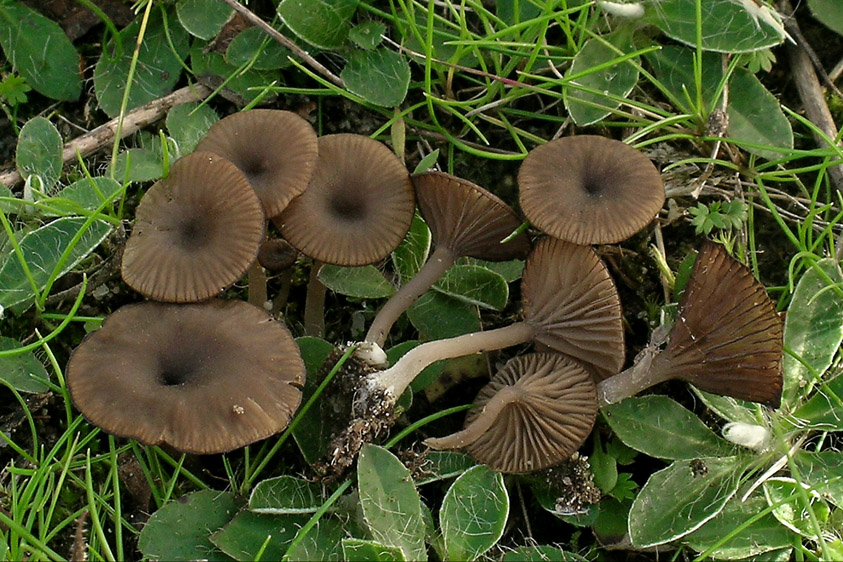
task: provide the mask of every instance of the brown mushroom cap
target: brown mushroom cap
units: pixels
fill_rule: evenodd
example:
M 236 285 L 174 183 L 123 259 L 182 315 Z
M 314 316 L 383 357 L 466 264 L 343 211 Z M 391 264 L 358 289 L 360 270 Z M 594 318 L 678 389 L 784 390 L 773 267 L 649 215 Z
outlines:
M 534 340 L 581 362 L 600 379 L 619 373 L 625 359 L 625 349 L 620 300 L 614 283 L 606 267 L 592 247 L 573 244 L 547 236 L 536 244 L 527 260 L 522 280 L 523 313 L 525 321 L 537 330 Z
M 213 297 L 242 277 L 256 256 L 264 233 L 265 221 L 260 202 L 245 178 L 235 166 L 222 157 L 206 152 L 195 152 L 173 163 L 169 176 L 153 185 L 144 196 L 137 208 L 134 229 L 126 244 L 122 260 L 122 278 L 135 290 L 153 299 L 171 302 L 193 302 Z
M 305 120 L 293 112 L 270 109 L 253 109 L 228 116 L 214 124 L 198 144 L 196 150 L 212 152 L 224 157 L 237 166 L 246 177 L 262 202 L 266 216 L 270 218 L 278 215 L 291 200 L 306 189 L 317 160 L 317 136 L 311 125 Z
M 266 239 L 261 245 L 257 257 L 258 261 L 261 266 L 271 271 L 280 271 L 288 269 L 294 265 L 298 256 L 298 251 L 284 239 L 278 238 Z
M 476 184 L 452 175 L 436 171 L 415 175 L 412 179 L 415 186 L 419 209 L 431 231 L 432 237 L 436 244 L 448 246 L 455 255 L 472 257 L 492 261 L 501 261 L 525 257 L 529 251 L 529 240 L 524 232 L 504 244 L 500 243 L 521 225 L 522 221 L 514 211 L 499 198 Z
M 783 349 L 783 329 L 781 320 L 763 285 L 756 280 L 748 268 L 730 256 L 722 245 L 707 241 L 699 253 L 679 306 L 677 318 L 669 334 L 667 348 L 652 360 L 651 372 L 666 373 L 686 381 L 707 392 L 761 403 L 776 407 L 780 404 L 783 383 L 781 366 Z
M 532 224 L 552 236 L 582 245 L 615 243 L 628 238 L 649 224 L 662 206 L 665 198 L 664 187 L 658 170 L 644 154 L 622 142 L 598 136 L 582 135 L 557 139 L 532 150 L 522 163 L 518 176 L 521 208 Z
M 66 370 L 68 386 L 74 403 L 86 418 L 109 433 L 134 438 L 149 445 L 166 444 L 180 451 L 201 454 L 220 453 L 241 447 L 279 432 L 287 426 L 300 401 L 306 371 L 298 348 L 284 324 L 273 320 L 261 310 L 244 302 L 213 300 L 202 304 L 180 305 L 149 302 L 125 306 L 108 317 L 99 330 L 88 335 L 72 354 Z
M 291 202 L 281 215 L 273 220 L 284 238 L 305 254 L 324 263 L 348 266 L 360 266 L 374 263 L 386 257 L 403 239 L 410 227 L 415 206 L 413 187 L 407 169 L 386 146 L 368 137 L 352 134 L 337 134 L 319 137 L 319 156 L 317 166 L 307 190 Z
M 561 463 L 580 447 L 590 433 L 595 421 L 598 408 L 595 386 L 590 374 L 578 363 L 556 353 L 535 353 L 514 358 L 507 363 L 480 392 L 473 403 L 478 407 L 468 412 L 466 420 L 466 430 L 441 439 L 429 439 L 425 443 L 435 448 L 451 448 L 464 447 L 476 460 L 499 472 L 518 473 L 540 470 Z M 483 429 L 474 436 L 474 430 L 479 428 Z

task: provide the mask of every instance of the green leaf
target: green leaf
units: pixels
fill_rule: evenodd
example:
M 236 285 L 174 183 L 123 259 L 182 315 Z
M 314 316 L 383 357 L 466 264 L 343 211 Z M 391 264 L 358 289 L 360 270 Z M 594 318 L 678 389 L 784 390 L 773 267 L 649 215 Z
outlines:
M 279 73 L 275 71 L 268 71 L 251 68 L 245 70 L 227 62 L 221 54 L 214 52 L 205 52 L 203 45 L 197 42 L 190 49 L 190 64 L 195 75 L 207 77 L 210 82 L 216 85 L 224 85 L 223 91 L 229 99 L 233 98 L 240 105 L 245 105 L 253 101 L 262 93 L 265 88 L 279 79 Z
M 278 514 L 289 514 L 312 513 L 318 510 L 325 501 L 322 484 L 287 475 L 284 475 L 259 482 L 252 492 L 248 505 L 249 510 L 257 513 Z
M 418 212 L 416 212 L 408 232 L 404 239 L 392 253 L 392 261 L 399 275 L 402 285 L 417 274 L 428 258 L 431 245 L 431 233 L 425 222 Z
M 795 397 L 808 392 L 829 367 L 843 339 L 843 297 L 837 292 L 843 284 L 843 278 L 834 259 L 827 258 L 812 264 L 797 283 L 785 321 L 784 330 L 784 346 L 789 352 L 784 354 L 782 367 L 784 376 L 783 404 L 792 404 Z M 830 287 L 827 280 L 836 285 L 837 289 Z
M 668 543 L 692 532 L 717 515 L 723 508 L 725 504 L 736 492 L 746 460 L 739 457 L 725 457 L 676 461 L 666 468 L 653 474 L 644 486 L 634 501 L 629 516 L 629 532 L 634 547 L 643 548 Z
M 119 183 L 108 177 L 82 178 L 57 192 L 50 200 L 55 204 L 66 207 L 70 210 L 81 209 L 95 211 L 104 201 L 113 200 L 122 187 Z M 49 215 L 54 213 L 44 213 Z
M 416 485 L 422 485 L 455 477 L 462 474 L 478 464 L 470 456 L 464 453 L 449 451 L 431 451 L 426 452 L 425 459 L 427 461 L 423 467 L 423 472 L 416 481 Z
M 140 47 L 136 69 L 129 96 L 127 109 L 131 109 L 170 93 L 178 81 L 182 70 L 181 61 L 188 53 L 189 36 L 182 26 L 170 25 L 166 28 L 160 17 L 151 19 Z M 94 83 L 96 96 L 101 109 L 110 117 L 115 117 L 119 113 L 127 83 L 134 45 L 137 41 L 139 22 L 134 22 L 120 32 L 124 49 L 121 57 L 117 57 L 113 39 L 109 40 L 104 47 L 102 55 L 96 65 L 94 72 Z M 197 75 L 201 72 L 194 68 Z
M 770 14 L 766 20 L 763 10 L 770 11 L 765 7 L 759 7 L 751 0 L 744 2 L 734 2 L 730 0 L 706 0 L 701 2 L 702 49 L 712 51 L 727 53 L 741 53 L 755 51 L 783 43 L 785 37 L 783 28 L 780 23 L 775 24 L 775 16 Z M 673 39 L 693 47 L 697 45 L 696 5 L 698 0 L 661 0 L 645 4 L 645 15 L 642 21 L 656 25 L 660 30 Z M 747 9 L 755 7 L 752 11 Z
M 493 472 L 483 464 L 470 469 L 456 479 L 446 493 L 439 515 L 440 526 L 444 540 L 448 560 L 475 560 L 497 543 L 503 535 L 509 511 L 509 497 L 501 474 Z
M 501 560 L 504 562 L 588 562 L 588 559 L 580 555 L 548 545 L 538 545 L 536 546 L 522 546 L 506 552 Z
M 199 141 L 219 119 L 217 114 L 209 105 L 201 105 L 197 102 L 192 102 L 173 107 L 168 113 L 165 122 L 169 135 L 175 142 L 179 153 L 173 156 L 180 157 L 192 153 Z
M 389 283 L 381 272 L 374 266 L 370 265 L 358 267 L 348 267 L 326 264 L 319 270 L 318 278 L 326 287 L 337 293 L 358 298 L 384 298 L 392 296 L 395 292 L 395 288 Z
M 728 136 L 734 140 L 786 149 L 793 149 L 793 132 L 789 121 L 783 112 L 777 98 L 765 88 L 758 78 L 745 69 L 737 69 L 729 81 L 729 97 L 727 111 L 729 118 Z M 748 146 L 744 148 L 749 152 L 768 159 L 782 158 L 786 153 Z
M 816 534 L 807 510 L 803 506 L 797 491 L 798 483 L 793 478 L 773 477 L 764 481 L 763 486 L 765 496 L 769 505 L 773 507 L 773 515 L 780 523 L 789 529 L 807 538 L 816 538 Z M 821 500 L 819 493 L 803 483 L 810 500 L 810 504 L 815 511 L 825 512 L 826 517 L 828 508 Z
M 41 182 L 32 183 L 34 187 L 46 193 L 57 183 L 60 176 L 63 164 L 62 155 L 62 138 L 55 126 L 47 119 L 43 117 L 35 117 L 27 122 L 21 129 L 16 150 L 16 165 L 24 179 L 34 176 L 39 178 Z
M 481 328 L 479 318 L 476 307 L 435 290 L 430 290 L 423 295 L 408 309 L 407 314 L 412 324 L 418 331 L 421 339 L 427 341 L 435 339 L 442 339 L 477 331 Z
M 399 548 L 407 560 L 426 560 L 425 534 L 420 497 L 411 479 L 409 470 L 393 455 L 387 449 L 367 443 L 362 449 L 359 456 L 357 472 L 360 502 L 364 517 L 375 540 L 385 545 Z
M 372 50 L 382 42 L 382 36 L 386 30 L 386 26 L 382 23 L 378 21 L 368 21 L 352 28 L 349 34 L 349 39 L 362 49 Z
M 315 46 L 326 49 L 336 49 L 343 46 L 346 41 L 351 25 L 351 20 L 357 8 L 358 0 L 282 0 L 277 9 L 279 17 L 298 37 Z
M 1 0 L 0 5 L 0 42 L 7 58 L 15 70 L 19 72 L 36 91 L 49 98 L 62 101 L 72 101 L 79 98 L 82 88 L 82 79 L 80 73 L 80 57 L 72 43 L 57 23 L 45 17 L 21 3 L 11 0 Z
M 541 14 L 541 8 L 528 1 L 524 1 L 517 3 L 510 0 L 495 0 L 495 7 L 496 15 L 510 26 L 536 17 Z M 516 14 L 516 7 L 518 9 Z
M 8 105 L 13 107 L 27 102 L 28 98 L 26 94 L 32 89 L 26 82 L 25 78 L 12 74 L 8 74 L 0 83 L 0 98 Z
M 94 221 L 84 231 L 78 241 L 71 246 L 72 239 L 78 234 L 87 220 L 78 216 L 58 219 L 28 233 L 20 239 L 19 244 L 33 281 L 39 291 L 43 290 L 53 272 L 57 271 L 56 279 L 69 271 L 96 248 L 111 231 L 110 225 L 101 221 Z M 0 268 L 0 306 L 7 308 L 16 307 L 21 311 L 29 306 L 34 297 L 31 282 L 21 265 L 15 250 Z M 68 256 L 62 260 L 62 256 L 66 251 Z
M 639 397 L 632 397 L 602 409 L 606 420 L 621 440 L 630 447 L 653 457 L 676 460 L 681 459 L 693 459 L 709 456 L 725 456 L 733 453 L 733 446 L 715 434 L 694 414 L 670 398 L 658 394 Z
M 433 287 L 433 289 L 460 301 L 485 308 L 500 311 L 506 306 L 509 294 L 509 288 L 506 280 L 500 275 L 484 267 L 471 265 L 453 265 Z
M 310 529 L 296 545 L 288 549 L 282 561 L 296 562 L 308 560 L 324 562 L 339 561 L 343 559 L 341 540 L 347 535 L 343 523 L 336 519 L 323 517 L 315 526 Z
M 182 26 L 191 34 L 202 39 L 210 39 L 217 35 L 233 12 L 232 8 L 220 0 L 182 0 L 176 4 L 176 8 L 178 19 Z
M 322 401 L 318 401 L 301 419 L 293 431 L 293 436 L 307 463 L 312 465 L 319 460 L 326 452 L 332 436 L 330 423 L 323 415 L 320 406 Z M 334 346 L 328 342 L 314 337 L 303 337 L 296 340 L 300 348 L 307 372 L 303 393 L 302 404 L 306 403 L 310 399 L 320 383 L 318 375 L 321 366 L 334 350 Z
M 807 3 L 813 16 L 818 20 L 838 34 L 843 35 L 843 5 L 837 0 L 808 0 Z
M 419 162 L 416 167 L 413 171 L 413 174 L 418 174 L 426 172 L 434 169 L 440 152 L 438 148 L 432 151 L 422 158 Z
M 704 392 L 692 386 L 692 389 L 706 406 L 722 418 L 728 421 L 745 423 L 750 424 L 758 424 L 758 419 L 756 413 L 760 410 L 760 406 L 756 403 L 740 400 L 730 397 L 716 395 Z
M 803 481 L 808 484 L 823 497 L 827 499 L 839 508 L 843 508 L 843 453 L 831 450 L 814 453 L 800 449 L 794 458 Z
M 352 53 L 340 76 L 348 90 L 375 105 L 386 107 L 393 107 L 398 105 L 404 100 L 409 86 L 410 76 L 410 68 L 406 59 L 400 54 L 384 48 L 378 48 L 374 50 L 360 50 Z
M 345 560 L 350 560 L 362 562 L 391 562 L 389 561 L 403 562 L 405 558 L 400 548 L 385 545 L 376 541 L 350 538 L 343 538 L 342 543 L 343 555 Z
M 565 105 L 575 123 L 581 126 L 586 126 L 597 122 L 609 115 L 620 106 L 620 102 L 609 97 L 625 98 L 638 81 L 638 71 L 631 61 L 615 62 L 621 55 L 616 52 L 616 48 L 625 51 L 631 50 L 631 44 L 628 40 L 628 33 L 612 35 L 589 39 L 575 56 L 566 76 L 566 85 L 563 91 Z M 584 91 L 581 87 L 598 92 Z M 587 74 L 576 77 L 583 72 Z
M 456 261 L 456 265 L 470 265 L 479 266 L 496 273 L 503 277 L 507 283 L 511 283 L 521 278 L 522 276 L 525 264 L 524 260 L 517 259 L 505 261 L 495 262 L 467 257 L 462 257 Z
M 726 559 L 730 560 L 755 557 L 759 554 L 791 545 L 793 540 L 792 534 L 776 520 L 770 512 L 745 527 L 747 521 L 767 509 L 767 503 L 762 495 L 756 493 L 744 501 L 737 495 L 728 501 L 721 512 L 698 529 L 686 536 L 684 540 L 690 547 L 699 552 L 706 551 L 714 547 L 709 553 L 710 558 L 719 560 Z
M 45 368 L 32 351 L 22 353 L 18 352 L 10 355 L 3 355 L 2 352 L 13 351 L 22 347 L 21 343 L 16 339 L 0 336 L 0 378 L 18 391 L 29 393 L 39 393 L 46 392 L 50 388 L 38 378 L 49 380 L 50 376 Z
M 237 66 L 251 63 L 251 67 L 258 70 L 268 70 L 285 68 L 291 65 L 289 58 L 292 53 L 276 41 L 272 39 L 261 29 L 257 27 L 250 27 L 237 34 L 226 49 L 226 59 L 228 63 Z
M 597 506 L 597 515 L 592 524 L 592 531 L 601 543 L 605 545 L 619 543 L 623 541 L 628 531 L 629 512 L 632 505 L 632 496 L 623 500 L 619 500 L 613 497 L 603 497 Z
M 266 561 L 281 560 L 291 542 L 300 528 L 310 519 L 310 515 L 276 515 L 260 514 L 245 510 L 239 513 L 221 530 L 210 537 L 211 542 L 227 555 L 236 560 L 246 562 L 254 561 L 263 547 L 261 560 Z
M 595 484 L 605 495 L 613 490 L 618 481 L 617 461 L 612 457 L 603 451 L 599 434 L 595 432 L 592 453 L 589 459 L 589 463 L 592 469 Z
M 154 150 L 145 148 L 130 148 L 119 153 L 109 166 L 109 175 L 122 182 L 136 182 L 153 181 L 159 179 L 163 176 L 163 161 L 160 153 Z
M 138 547 L 146 560 L 195 560 L 224 561 L 231 559 L 211 543 L 210 537 L 232 520 L 238 509 L 234 494 L 212 490 L 204 490 L 184 496 L 176 501 L 168 502 L 153 514 L 143 528 L 138 539 Z
M 817 392 L 804 404 L 793 412 L 793 416 L 799 428 L 808 428 L 826 431 L 843 431 L 843 376 L 837 375 L 835 378 L 821 386 Z

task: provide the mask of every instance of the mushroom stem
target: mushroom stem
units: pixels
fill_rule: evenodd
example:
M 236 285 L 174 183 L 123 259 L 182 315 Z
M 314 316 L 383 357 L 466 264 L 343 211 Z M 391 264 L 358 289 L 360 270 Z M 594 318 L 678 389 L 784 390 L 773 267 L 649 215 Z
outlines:
M 364 340 L 375 343 L 382 347 L 391 328 L 395 321 L 450 268 L 458 257 L 452 250 L 444 246 L 437 246 L 428 260 L 420 270 L 389 299 L 377 314 Z
M 315 259 L 311 268 L 306 297 L 304 316 L 305 335 L 322 338 L 324 331 L 324 309 L 326 293 L 326 288 L 318 278 L 318 273 L 324 263 Z
M 248 302 L 262 309 L 263 310 L 268 299 L 267 288 L 267 279 L 265 269 L 256 261 L 253 262 L 248 271 Z
M 519 400 L 524 392 L 511 386 L 507 386 L 502 389 L 489 400 L 479 415 L 467 426 L 459 432 L 440 438 L 429 438 L 424 441 L 425 445 L 433 449 L 441 450 L 446 449 L 456 449 L 463 448 L 473 443 L 487 432 L 497 420 L 500 414 L 506 406 Z
M 668 369 L 653 368 L 653 363 L 662 351 L 654 347 L 644 351 L 640 359 L 627 369 L 598 383 L 597 388 L 598 403 L 601 408 L 605 406 L 619 402 L 657 384 L 672 378 Z
M 427 342 L 409 351 L 390 368 L 369 376 L 364 388 L 370 396 L 376 390 L 384 390 L 393 404 L 421 371 L 436 361 L 463 356 L 478 352 L 501 349 L 530 341 L 536 335 L 536 328 L 525 322 L 518 322 L 505 327 L 487 331 L 470 333 L 451 338 Z M 366 396 L 362 396 L 364 403 L 366 402 Z

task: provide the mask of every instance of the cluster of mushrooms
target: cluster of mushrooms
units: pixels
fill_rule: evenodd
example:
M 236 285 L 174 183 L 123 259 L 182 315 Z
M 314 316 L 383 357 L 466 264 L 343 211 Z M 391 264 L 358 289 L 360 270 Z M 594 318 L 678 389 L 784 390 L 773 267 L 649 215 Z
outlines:
M 424 267 L 382 306 L 355 355 L 373 371 L 357 383 L 349 427 L 378 427 L 419 372 L 437 360 L 533 342 L 534 351 L 509 360 L 479 394 L 461 432 L 424 442 L 432 448 L 463 449 L 495 470 L 520 474 L 559 464 L 577 450 L 590 433 L 600 406 L 618 401 L 669 378 L 683 379 L 706 391 L 777 406 L 781 395 L 782 324 L 762 285 L 720 246 L 706 242 L 698 257 L 670 332 L 624 372 L 625 350 L 620 301 L 614 282 L 592 245 L 618 243 L 647 226 L 664 204 L 664 188 L 657 170 L 645 155 L 618 141 L 587 135 L 556 139 L 530 152 L 518 174 L 521 207 L 530 224 L 547 234 L 532 244 L 518 214 L 497 197 L 467 180 L 436 171 L 412 175 L 386 146 L 360 134 L 317 135 L 305 120 L 291 112 L 262 109 L 233 114 L 213 126 L 193 153 L 175 162 L 167 178 L 155 183 L 141 199 L 122 260 L 124 282 L 151 300 L 118 309 L 72 353 L 66 376 L 74 403 L 91 422 L 112 433 L 193 453 L 227 452 L 269 436 L 286 427 L 299 404 L 306 370 L 288 329 L 255 304 L 216 298 L 247 273 L 259 277 L 272 241 L 266 237 L 268 219 L 295 250 L 313 259 L 315 272 L 324 263 L 353 267 L 382 262 L 407 235 L 416 206 L 428 225 L 435 247 Z M 462 256 L 493 261 L 526 258 L 521 284 L 523 319 L 506 327 L 420 344 L 388 368 L 382 348 L 394 322 Z

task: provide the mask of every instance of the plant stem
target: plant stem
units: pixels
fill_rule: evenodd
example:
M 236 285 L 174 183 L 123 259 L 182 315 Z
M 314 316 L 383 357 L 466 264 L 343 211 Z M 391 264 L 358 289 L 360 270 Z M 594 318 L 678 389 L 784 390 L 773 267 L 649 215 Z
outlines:
M 318 273 L 324 263 L 314 260 L 313 264 L 311 268 L 306 297 L 304 317 L 305 334 L 309 336 L 318 337 L 322 338 L 324 331 L 324 308 L 326 292 L 326 288 L 318 278 Z
M 453 264 L 457 257 L 450 249 L 444 246 L 437 246 L 428 260 L 420 270 L 389 299 L 377 314 L 363 341 L 372 342 L 382 347 L 391 328 L 395 321 L 423 294 L 444 275 L 445 271 Z

